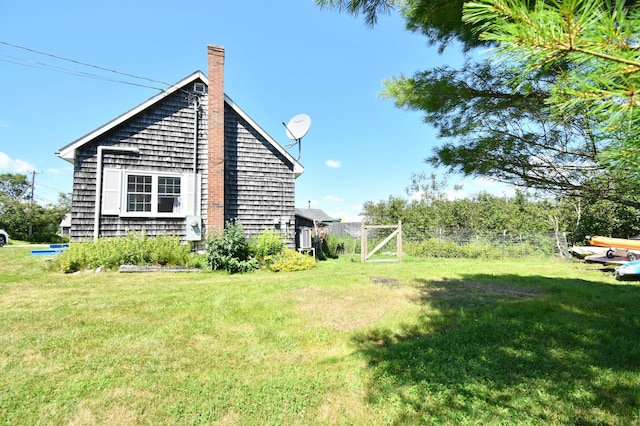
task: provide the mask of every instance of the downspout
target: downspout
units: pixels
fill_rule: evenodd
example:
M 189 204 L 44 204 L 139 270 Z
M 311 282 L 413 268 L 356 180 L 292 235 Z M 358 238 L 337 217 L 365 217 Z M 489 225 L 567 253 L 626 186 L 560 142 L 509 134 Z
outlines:
M 200 100 L 197 95 L 194 99 L 194 130 L 193 143 L 194 147 L 193 160 L 193 201 L 193 215 L 196 216 L 198 211 L 197 203 L 198 199 L 198 195 L 197 191 L 198 187 L 197 176 L 197 162 L 198 158 L 197 154 L 198 146 L 198 118 L 199 112 Z
M 95 205 L 94 228 L 94 242 L 98 241 L 101 210 L 102 182 L 102 164 L 103 152 L 107 151 L 116 152 L 123 152 L 139 154 L 139 148 L 121 147 L 98 146 L 97 153 L 96 180 L 96 196 Z

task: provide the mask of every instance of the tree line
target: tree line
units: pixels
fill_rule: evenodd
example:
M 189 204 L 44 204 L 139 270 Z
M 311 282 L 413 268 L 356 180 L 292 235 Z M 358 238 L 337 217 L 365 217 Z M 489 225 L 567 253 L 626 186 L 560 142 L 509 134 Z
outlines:
M 452 232 L 464 231 L 500 233 L 504 232 L 528 234 L 557 232 L 566 233 L 568 242 L 573 245 L 585 244 L 585 235 L 599 235 L 629 238 L 640 235 L 640 225 L 637 208 L 603 199 L 578 197 L 540 197 L 518 189 L 514 196 L 499 196 L 481 192 L 469 197 L 451 200 L 444 181 L 439 181 L 432 175 L 425 180 L 425 175 L 420 175 L 407 190 L 407 195 L 414 193 L 415 189 L 419 188 L 420 198 L 391 196 L 386 200 L 366 202 L 363 206 L 363 215 L 367 223 L 381 224 L 396 223 L 402 220 L 404 234 L 410 239 L 419 239 L 429 237 L 436 228 Z
M 32 184 L 25 174 L 2 173 L 0 177 L 0 229 L 4 229 L 8 233 L 11 240 L 21 240 L 31 242 L 56 242 L 62 240 L 59 235 L 61 222 L 65 215 L 71 211 L 71 198 L 69 194 L 60 193 L 57 203 L 50 205 L 42 205 L 36 202 L 31 195 Z

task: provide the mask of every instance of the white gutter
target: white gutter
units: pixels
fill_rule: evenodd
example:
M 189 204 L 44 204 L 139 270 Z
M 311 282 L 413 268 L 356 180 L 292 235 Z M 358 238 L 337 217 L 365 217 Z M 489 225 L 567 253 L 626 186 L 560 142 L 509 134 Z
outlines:
M 101 210 L 102 182 L 102 166 L 103 152 L 107 151 L 116 152 L 123 152 L 139 154 L 139 149 L 130 147 L 120 147 L 98 146 L 97 153 L 96 180 L 96 194 L 95 205 L 94 228 L 94 242 L 98 241 Z
M 193 156 L 193 215 L 196 216 L 198 211 L 197 200 L 198 202 L 198 192 L 197 190 L 198 186 L 197 177 L 198 145 L 198 123 L 199 113 L 200 99 L 196 96 L 194 100 L 194 124 L 193 147 L 194 151 Z

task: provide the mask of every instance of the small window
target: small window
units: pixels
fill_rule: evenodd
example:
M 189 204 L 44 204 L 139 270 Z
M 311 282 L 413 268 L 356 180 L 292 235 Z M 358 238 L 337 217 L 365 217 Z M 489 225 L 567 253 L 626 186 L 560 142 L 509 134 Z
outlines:
M 152 176 L 134 175 L 129 175 L 127 182 L 127 212 L 151 212 L 152 202 L 151 204 L 152 192 Z
M 204 83 L 194 83 L 194 92 L 197 94 L 201 95 L 205 94 L 205 90 L 206 86 L 205 87 Z

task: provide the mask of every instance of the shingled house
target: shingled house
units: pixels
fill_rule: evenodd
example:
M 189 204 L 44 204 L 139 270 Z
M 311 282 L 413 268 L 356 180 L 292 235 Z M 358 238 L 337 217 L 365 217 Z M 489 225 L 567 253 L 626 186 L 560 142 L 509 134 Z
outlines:
M 290 246 L 294 244 L 295 212 L 294 208 L 295 180 L 303 171 L 302 166 L 224 93 L 224 48 L 208 45 L 208 78 L 199 70 L 136 107 L 59 150 L 55 155 L 74 164 L 74 172 L 70 239 L 76 241 L 123 235 L 130 231 L 145 231 L 147 235 L 175 234 L 186 241 L 203 241 L 207 232 L 221 231 L 229 220 L 241 224 L 248 236 L 256 235 L 267 229 L 278 229 L 286 234 Z

